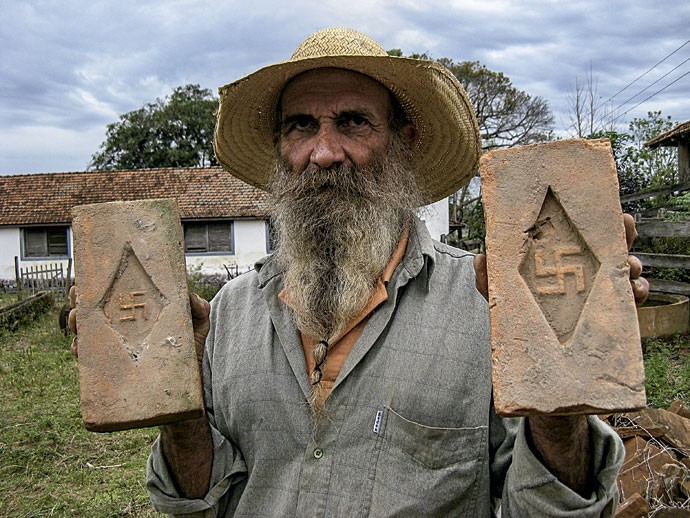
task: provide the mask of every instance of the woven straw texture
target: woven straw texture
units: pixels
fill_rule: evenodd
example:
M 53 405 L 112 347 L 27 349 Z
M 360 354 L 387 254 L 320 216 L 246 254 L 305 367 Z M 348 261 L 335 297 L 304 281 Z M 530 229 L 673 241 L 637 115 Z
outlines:
M 437 62 L 389 56 L 377 42 L 355 30 L 336 27 L 321 30 L 309 36 L 295 51 L 289 61 L 265 67 L 250 75 L 220 88 L 220 104 L 216 130 L 215 149 L 218 160 L 233 175 L 254 186 L 264 190 L 269 185 L 275 162 L 274 130 L 276 126 L 277 104 L 285 84 L 299 74 L 313 69 L 330 67 L 351 70 L 370 76 L 388 88 L 396 97 L 416 127 L 418 139 L 410 164 L 424 193 L 424 203 L 430 203 L 448 196 L 463 186 L 476 174 L 481 148 L 478 128 L 473 109 L 465 91 L 453 75 Z

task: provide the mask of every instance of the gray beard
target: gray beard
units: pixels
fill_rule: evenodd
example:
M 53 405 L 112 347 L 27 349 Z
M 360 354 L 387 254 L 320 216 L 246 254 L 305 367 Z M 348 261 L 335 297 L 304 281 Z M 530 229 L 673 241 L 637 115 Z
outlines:
M 278 245 L 275 255 L 284 271 L 284 284 L 298 329 L 308 336 L 331 343 L 344 329 L 350 320 L 362 312 L 371 299 L 373 287 L 387 265 L 405 227 L 411 224 L 415 207 L 419 207 L 420 195 L 413 174 L 406 168 L 396 145 L 392 144 L 388 152 L 365 167 L 309 168 L 301 173 L 294 173 L 281 161 L 277 164 L 271 190 L 275 208 L 273 220 Z

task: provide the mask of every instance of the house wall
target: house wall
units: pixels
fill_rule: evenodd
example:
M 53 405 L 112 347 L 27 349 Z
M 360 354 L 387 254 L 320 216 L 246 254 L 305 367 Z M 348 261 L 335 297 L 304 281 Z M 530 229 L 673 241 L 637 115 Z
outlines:
M 15 279 L 14 257 L 20 255 L 20 233 L 18 227 L 0 227 L 0 279 L 5 280 Z
M 449 201 L 447 197 L 432 204 L 422 208 L 419 215 L 421 220 L 424 221 L 433 239 L 440 240 L 441 235 L 445 235 L 449 233 Z

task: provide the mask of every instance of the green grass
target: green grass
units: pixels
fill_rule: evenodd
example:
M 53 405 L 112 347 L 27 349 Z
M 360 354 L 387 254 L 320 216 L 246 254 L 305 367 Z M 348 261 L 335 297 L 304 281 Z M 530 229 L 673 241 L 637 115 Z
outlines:
M 667 341 L 654 338 L 645 340 L 643 344 L 645 367 L 646 386 L 648 405 L 659 408 L 667 408 L 676 399 L 682 400 L 686 405 L 690 405 L 690 335 L 678 335 Z
M 161 516 L 151 508 L 145 489 L 145 465 L 150 445 L 157 433 L 156 429 L 135 430 L 108 434 L 98 434 L 86 431 L 82 423 L 79 404 L 77 362 L 69 352 L 70 339 L 60 334 L 56 308 L 31 325 L 25 326 L 15 333 L 0 332 L 0 516 L 15 517 L 71 516 L 107 517 L 124 516 Z

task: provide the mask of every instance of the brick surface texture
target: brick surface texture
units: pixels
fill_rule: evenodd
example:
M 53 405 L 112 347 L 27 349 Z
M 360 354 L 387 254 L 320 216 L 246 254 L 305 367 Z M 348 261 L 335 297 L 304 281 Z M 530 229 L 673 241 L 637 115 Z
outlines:
M 645 406 L 644 375 L 635 304 L 628 278 L 627 252 L 615 165 L 608 140 L 573 139 L 490 152 L 482 157 L 480 165 L 486 225 L 486 242 L 495 407 L 501 415 L 560 414 L 580 414 L 618 411 Z
M 175 200 L 160 199 L 147 201 L 102 203 L 76 207 L 73 211 L 73 227 L 78 326 L 80 395 L 83 419 L 87 429 L 95 431 L 111 431 L 169 423 L 202 415 L 203 403 L 200 377 L 194 348 L 192 324 L 188 298 L 180 216 Z

